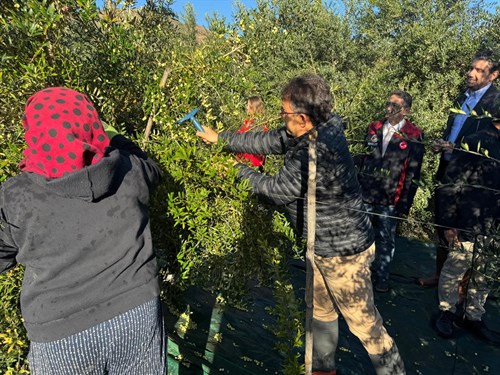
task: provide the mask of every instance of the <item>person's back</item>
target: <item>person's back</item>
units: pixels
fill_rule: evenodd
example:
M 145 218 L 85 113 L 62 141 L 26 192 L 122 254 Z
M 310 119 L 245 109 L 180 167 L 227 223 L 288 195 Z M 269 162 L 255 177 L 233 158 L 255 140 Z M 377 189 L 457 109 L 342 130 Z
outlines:
M 80 373 L 75 364 L 93 353 L 75 342 L 82 334 L 88 336 L 88 341 L 96 341 L 115 336 L 116 353 L 129 344 L 132 348 L 136 343 L 120 344 L 121 336 L 114 328 L 114 320 L 139 309 L 133 316 L 138 319 L 161 316 L 156 260 L 153 254 L 148 209 L 150 191 L 159 183 L 162 170 L 135 145 L 120 134 L 109 140 L 92 105 L 84 95 L 65 88 L 51 88 L 39 92 L 29 99 L 24 118 L 27 147 L 20 174 L 6 181 L 1 187 L 0 202 L 2 229 L 0 233 L 0 273 L 20 263 L 26 266 L 21 295 L 21 305 L 24 321 L 31 344 L 30 353 L 30 366 L 33 372 L 52 373 L 58 367 Z M 149 362 L 155 362 L 151 375 L 164 373 L 164 364 L 157 365 L 156 358 L 162 361 L 163 341 L 162 325 L 154 324 L 158 330 Z M 101 367 L 110 373 L 124 373 L 136 365 L 132 357 L 114 365 L 108 357 L 105 363 L 91 363 L 97 368 Z M 63 360 L 57 355 L 69 349 L 60 347 L 54 351 L 54 345 L 63 341 L 71 343 L 74 354 Z M 96 335 L 95 327 L 103 331 Z
M 368 216 L 363 211 L 361 193 L 354 166 L 343 131 L 341 120 L 338 116 L 332 116 L 329 120 L 317 126 L 317 200 L 315 253 L 324 256 L 337 256 L 350 255 L 361 252 L 373 242 L 373 234 Z M 272 203 L 285 206 L 291 221 L 301 236 L 306 237 L 307 233 L 306 216 L 307 207 L 306 196 L 308 173 L 308 133 L 294 139 L 288 135 L 285 129 L 281 128 L 267 133 L 247 133 L 243 134 L 223 132 L 219 135 L 228 143 L 229 148 L 238 152 L 245 150 L 255 153 L 285 153 L 284 168 L 274 177 L 258 175 L 250 168 L 240 168 L 239 174 L 241 178 L 249 179 L 250 185 L 255 193 L 265 196 Z
M 24 319 L 30 338 L 36 341 L 53 340 L 103 321 L 157 296 L 159 292 L 156 276 L 156 262 L 153 256 L 150 238 L 149 219 L 142 214 L 148 204 L 150 189 L 137 156 L 115 149 L 94 166 L 54 179 L 48 179 L 36 173 L 23 173 L 7 181 L 2 188 L 2 209 L 7 215 L 11 237 L 18 247 L 17 261 L 25 266 L 25 278 L 22 290 L 21 301 Z M 148 178 L 158 179 L 153 175 Z
M 343 126 L 340 117 L 334 115 L 331 120 L 316 127 L 318 132 L 317 143 L 317 187 L 316 198 L 318 203 L 316 210 L 316 229 L 315 254 L 323 256 L 351 255 L 365 250 L 373 241 L 373 233 L 369 219 L 363 209 L 360 186 L 357 179 L 354 165 L 343 130 Z M 303 152 L 305 158 L 302 162 L 307 161 L 307 143 Z M 304 225 L 304 233 L 307 233 L 307 225 Z

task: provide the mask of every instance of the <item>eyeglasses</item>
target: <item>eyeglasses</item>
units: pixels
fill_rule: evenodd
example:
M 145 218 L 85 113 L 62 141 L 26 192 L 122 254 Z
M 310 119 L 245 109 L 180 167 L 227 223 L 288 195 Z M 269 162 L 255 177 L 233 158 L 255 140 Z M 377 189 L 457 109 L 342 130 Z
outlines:
M 398 103 L 392 102 L 386 102 L 386 107 L 390 107 L 395 109 L 398 110 L 399 110 L 405 107 L 405 106 Z
M 289 115 L 293 115 L 306 114 L 303 112 L 286 112 L 282 107 L 280 110 L 280 116 Z

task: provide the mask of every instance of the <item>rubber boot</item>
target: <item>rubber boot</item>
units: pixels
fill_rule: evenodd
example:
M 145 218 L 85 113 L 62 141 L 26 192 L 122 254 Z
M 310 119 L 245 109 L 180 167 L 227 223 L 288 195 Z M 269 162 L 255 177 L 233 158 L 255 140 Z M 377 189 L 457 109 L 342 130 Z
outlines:
M 398 349 L 395 343 L 390 350 L 385 353 L 378 355 L 369 355 L 377 375 L 404 375 L 406 374 L 403 362 L 401 358 Z
M 338 319 L 330 322 L 325 322 L 313 319 L 312 323 L 313 337 L 313 348 L 312 365 L 313 375 L 316 371 L 319 374 L 325 373 L 326 374 L 335 374 L 335 352 L 337 347 L 339 334 Z

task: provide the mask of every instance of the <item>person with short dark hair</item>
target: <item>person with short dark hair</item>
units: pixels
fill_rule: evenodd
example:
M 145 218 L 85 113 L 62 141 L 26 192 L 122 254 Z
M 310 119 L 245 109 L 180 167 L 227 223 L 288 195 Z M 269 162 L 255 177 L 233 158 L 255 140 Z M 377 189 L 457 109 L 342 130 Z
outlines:
M 499 74 L 499 58 L 492 51 L 486 50 L 477 53 L 473 58 L 466 79 L 467 90 L 454 101 L 453 107 L 461 108 L 462 114 L 450 113 L 442 138 L 435 141 L 432 146 L 432 151 L 441 155 L 435 178 L 436 182 L 441 183 L 448 165 L 455 148 L 459 148 L 464 138 L 491 126 L 491 116 L 482 116 L 495 110 L 494 104 L 500 99 L 500 91 L 493 84 Z M 438 238 L 435 272 L 432 276 L 419 278 L 418 283 L 423 286 L 436 286 L 450 246 L 447 241 L 441 228 L 437 227 L 436 230 Z M 435 217 L 440 216 L 440 209 L 439 202 L 435 201 Z
M 166 373 L 166 346 L 160 299 L 156 259 L 153 252 L 148 208 L 150 193 L 160 181 L 162 170 L 133 142 L 118 134 L 110 138 L 104 129 L 95 108 L 86 95 L 64 87 L 51 87 L 37 92 L 28 99 L 23 117 L 24 133 L 27 146 L 20 167 L 22 173 L 3 182 L 0 191 L 0 272 L 4 272 L 19 263 L 25 266 L 21 295 L 21 310 L 30 345 L 28 357 L 31 373 L 56 375 L 77 374 L 131 374 L 162 375 Z
M 282 107 L 280 113 L 286 126 L 267 132 L 237 134 L 229 132 L 218 133 L 204 126 L 205 132 L 196 132 L 207 143 L 225 142 L 228 150 L 239 152 L 285 155 L 283 167 L 272 177 L 241 164 L 237 164 L 239 178 L 248 180 L 252 191 L 277 205 L 284 206 L 292 223 L 300 235 L 307 237 L 307 203 L 309 148 L 309 133 L 317 131 L 317 166 L 315 250 L 315 260 L 312 265 L 314 274 L 313 343 L 313 374 L 336 374 L 335 354 L 338 340 L 338 311 L 342 314 L 350 329 L 360 340 L 367 351 L 378 375 L 405 374 L 404 365 L 396 345 L 383 326 L 382 318 L 375 306 L 370 275 L 370 265 L 375 255 L 374 238 L 370 220 L 364 210 L 355 169 L 344 134 L 341 118 L 331 112 L 333 98 L 328 83 L 318 75 L 306 74 L 292 79 L 281 91 Z
M 436 328 L 440 336 L 451 338 L 454 333 L 454 325 L 459 325 L 489 343 L 500 345 L 500 335 L 488 329 L 482 318 L 485 311 L 484 307 L 489 291 L 488 272 L 489 264 L 497 254 L 499 245 L 500 203 L 500 99 L 491 117 L 493 124 L 476 133 L 464 138 L 463 143 L 466 147 L 454 151 L 436 195 L 440 208 L 436 221 L 443 229 L 444 235 L 451 248 L 440 274 L 438 289 L 440 315 L 436 322 Z M 469 279 L 462 292 L 462 301 L 460 301 L 459 286 L 467 271 Z
M 396 90 L 391 93 L 385 109 L 386 113 L 384 118 L 368 125 L 366 144 L 370 152 L 358 158 L 358 178 L 362 188 L 363 200 L 366 208 L 372 215 L 372 222 L 375 228 L 376 257 L 372 268 L 374 275 L 374 289 L 379 292 L 385 292 L 389 291 L 390 266 L 395 252 L 395 240 L 397 224 L 397 217 L 407 215 L 412 204 L 417 188 L 414 180 L 419 180 L 424 152 L 423 133 L 420 129 L 407 119 L 412 105 L 412 98 L 410 94 L 401 90 Z

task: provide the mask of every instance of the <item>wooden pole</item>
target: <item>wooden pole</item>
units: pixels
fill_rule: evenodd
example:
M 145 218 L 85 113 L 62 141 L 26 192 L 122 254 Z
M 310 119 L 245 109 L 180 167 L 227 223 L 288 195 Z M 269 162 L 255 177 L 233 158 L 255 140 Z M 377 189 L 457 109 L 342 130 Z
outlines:
M 313 340 L 312 324 L 313 316 L 313 272 L 312 265 L 314 261 L 314 250 L 316 222 L 316 173 L 317 151 L 316 143 L 317 135 L 316 129 L 313 129 L 309 135 L 309 145 L 308 152 L 309 156 L 308 169 L 307 210 L 307 240 L 306 263 L 306 290 L 305 295 L 306 311 L 305 338 L 306 336 L 305 351 L 305 375 L 312 375 L 312 362 Z
M 147 143 L 152 129 L 155 113 L 155 107 L 153 103 L 153 107 L 148 119 L 147 125 L 145 131 L 144 138 L 144 142 Z M 160 89 L 162 89 L 165 87 L 167 79 L 171 72 L 171 69 L 167 68 L 164 71 L 162 78 L 160 82 Z

